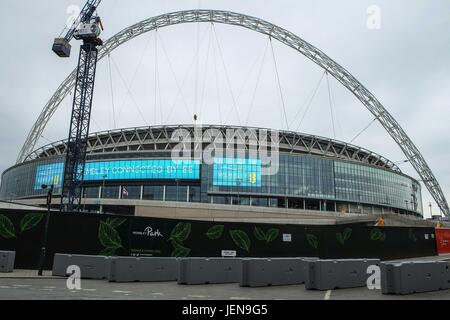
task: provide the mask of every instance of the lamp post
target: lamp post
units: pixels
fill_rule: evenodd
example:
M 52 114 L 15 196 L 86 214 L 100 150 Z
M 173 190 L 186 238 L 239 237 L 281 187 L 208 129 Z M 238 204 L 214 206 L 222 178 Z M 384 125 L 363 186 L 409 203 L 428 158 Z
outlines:
M 41 185 L 43 190 L 48 189 L 47 197 L 46 201 L 47 207 L 47 211 L 44 230 L 44 238 L 42 244 L 39 263 L 39 267 L 38 276 L 42 276 L 43 275 L 43 271 L 45 260 L 46 254 L 46 250 L 48 235 L 48 231 L 50 218 L 50 214 L 52 198 L 54 189 L 54 185 L 49 186 L 45 185 Z
M 430 217 L 433 218 L 432 208 L 432 204 L 430 201 L 429 205 L 430 211 Z

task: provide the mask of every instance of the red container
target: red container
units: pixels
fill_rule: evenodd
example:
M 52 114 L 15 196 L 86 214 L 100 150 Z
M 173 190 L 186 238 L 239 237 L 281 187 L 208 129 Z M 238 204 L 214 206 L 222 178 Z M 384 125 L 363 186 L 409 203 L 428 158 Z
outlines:
M 439 254 L 450 254 L 450 229 L 444 228 L 437 228 L 435 229 L 437 245 Z

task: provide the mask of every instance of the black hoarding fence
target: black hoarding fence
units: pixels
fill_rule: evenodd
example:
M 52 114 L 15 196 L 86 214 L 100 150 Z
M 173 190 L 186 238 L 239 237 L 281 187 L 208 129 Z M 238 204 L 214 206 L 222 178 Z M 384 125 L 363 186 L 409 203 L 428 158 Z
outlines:
M 313 257 L 342 259 L 351 258 L 377 258 L 385 260 L 438 255 L 434 228 L 394 227 L 374 227 L 360 224 L 338 225 L 289 225 L 213 222 L 91 214 L 66 214 L 52 213 L 50 221 L 47 250 L 46 268 L 51 269 L 54 253 L 118 256 L 194 257 L 221 257 L 222 255 L 242 257 Z M 0 214 L 0 250 L 16 250 L 16 268 L 35 269 L 38 264 L 44 229 L 45 213 L 3 210 Z

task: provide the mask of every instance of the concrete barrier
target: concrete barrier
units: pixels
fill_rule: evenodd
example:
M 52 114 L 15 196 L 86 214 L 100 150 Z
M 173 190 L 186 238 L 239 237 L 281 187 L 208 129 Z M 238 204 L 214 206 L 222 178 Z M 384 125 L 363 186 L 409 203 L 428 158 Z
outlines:
M 242 260 L 242 269 L 240 282 L 240 286 L 247 287 L 277 286 L 303 284 L 306 280 L 308 268 L 308 261 L 314 261 L 319 259 L 317 258 L 259 258 L 257 259 L 248 259 Z
M 109 264 L 110 258 L 105 256 L 76 255 L 66 254 L 55 254 L 53 266 L 52 271 L 52 276 L 61 276 L 63 277 L 68 276 L 67 271 L 67 267 L 74 265 L 79 267 L 81 272 L 81 279 L 107 279 L 109 271 Z
M 10 273 L 14 271 L 15 253 L 15 251 L 0 251 L 0 273 Z
M 308 273 L 305 285 L 306 289 L 310 290 L 314 289 L 321 290 L 328 290 L 344 288 L 362 287 L 366 286 L 368 277 L 367 272 L 368 267 L 372 265 L 380 265 L 380 259 L 349 259 L 347 260 L 320 260 L 308 262 Z
M 178 277 L 178 258 L 142 257 L 113 257 L 110 259 L 108 279 L 111 282 L 146 282 L 169 281 L 176 281 Z
M 450 289 L 450 272 L 449 268 L 450 264 L 447 262 L 406 262 L 402 263 L 381 263 L 381 278 L 382 294 L 396 294 L 403 295 L 426 292 L 444 290 Z
M 209 284 L 232 283 L 236 283 L 240 282 L 241 266 L 241 259 L 233 258 L 184 258 L 179 260 L 179 269 L 178 284 L 185 284 L 189 285 L 198 284 Z

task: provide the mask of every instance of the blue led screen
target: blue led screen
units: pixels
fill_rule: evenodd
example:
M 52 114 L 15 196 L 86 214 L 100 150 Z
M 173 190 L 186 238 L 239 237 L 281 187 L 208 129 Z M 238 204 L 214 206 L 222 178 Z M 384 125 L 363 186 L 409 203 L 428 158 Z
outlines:
M 172 179 L 195 180 L 200 179 L 200 163 L 196 160 L 125 160 L 121 161 L 95 162 L 86 163 L 84 178 L 85 181 L 122 180 L 149 180 L 153 179 L 157 180 Z M 64 163 L 56 163 L 52 164 L 38 166 L 36 171 L 35 190 L 41 189 L 42 184 L 53 184 L 57 187 L 61 187 L 64 169 Z
M 262 183 L 261 175 L 262 169 L 262 164 L 261 160 L 251 159 L 225 158 L 214 158 L 213 175 L 213 185 L 218 186 L 257 187 L 261 187 Z

